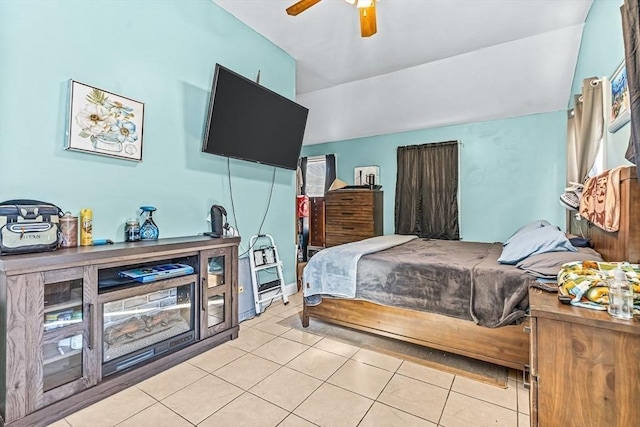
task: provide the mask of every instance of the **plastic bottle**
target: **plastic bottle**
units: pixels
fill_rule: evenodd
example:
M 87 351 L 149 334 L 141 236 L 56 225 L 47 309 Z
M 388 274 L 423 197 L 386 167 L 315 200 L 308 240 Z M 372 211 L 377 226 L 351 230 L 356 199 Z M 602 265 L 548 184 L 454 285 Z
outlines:
M 156 208 L 152 206 L 141 206 L 141 215 L 146 213 L 147 217 L 140 229 L 140 236 L 142 240 L 157 240 L 159 236 L 159 230 L 152 217 L 153 212 L 156 211 Z
M 80 246 L 92 246 L 92 210 L 87 208 L 80 210 L 80 223 L 81 227 L 80 230 Z
M 609 284 L 609 301 L 608 312 L 612 317 L 625 320 L 629 320 L 633 318 L 633 291 L 622 268 L 619 266 L 614 272 L 614 277 Z

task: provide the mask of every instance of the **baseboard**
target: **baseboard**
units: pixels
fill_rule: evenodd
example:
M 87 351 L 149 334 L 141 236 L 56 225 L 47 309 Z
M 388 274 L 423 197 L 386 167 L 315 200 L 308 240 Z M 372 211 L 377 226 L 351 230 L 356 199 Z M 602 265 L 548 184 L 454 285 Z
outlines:
M 254 317 L 255 317 L 255 309 L 253 308 L 251 309 L 246 311 L 242 313 L 239 313 L 238 320 L 240 322 L 250 319 Z
M 298 292 L 297 286 L 297 282 L 291 282 L 293 283 L 286 284 L 284 288 L 285 288 L 284 293 L 288 296 L 295 294 Z

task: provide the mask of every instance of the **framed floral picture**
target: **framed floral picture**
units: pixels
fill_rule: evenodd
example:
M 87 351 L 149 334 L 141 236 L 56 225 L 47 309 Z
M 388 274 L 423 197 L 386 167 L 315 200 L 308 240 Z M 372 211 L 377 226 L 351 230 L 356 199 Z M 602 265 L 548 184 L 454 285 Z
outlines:
M 142 162 L 142 147 L 144 104 L 140 102 L 93 87 L 76 81 L 70 80 L 70 116 L 66 149 Z
M 630 120 L 630 101 L 625 62 L 623 61 L 610 79 L 610 108 L 609 125 L 608 130 L 612 133 L 616 131 Z

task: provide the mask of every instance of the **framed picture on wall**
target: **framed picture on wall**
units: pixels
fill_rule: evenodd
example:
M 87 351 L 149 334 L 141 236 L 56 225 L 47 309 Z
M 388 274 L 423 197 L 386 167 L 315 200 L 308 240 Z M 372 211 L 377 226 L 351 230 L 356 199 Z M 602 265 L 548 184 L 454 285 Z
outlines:
M 360 167 L 354 167 L 354 185 L 368 185 L 371 183 L 368 181 L 373 180 L 374 185 L 380 185 L 380 178 L 379 176 L 380 170 L 379 166 L 362 166 Z M 373 175 L 373 178 L 368 176 Z
M 609 125 L 608 130 L 612 133 L 616 131 L 630 120 L 630 103 L 625 62 L 623 61 L 610 79 L 610 95 Z
M 70 80 L 70 111 L 66 149 L 140 162 L 142 161 L 142 147 L 144 104 L 138 101 L 118 95 L 76 81 Z

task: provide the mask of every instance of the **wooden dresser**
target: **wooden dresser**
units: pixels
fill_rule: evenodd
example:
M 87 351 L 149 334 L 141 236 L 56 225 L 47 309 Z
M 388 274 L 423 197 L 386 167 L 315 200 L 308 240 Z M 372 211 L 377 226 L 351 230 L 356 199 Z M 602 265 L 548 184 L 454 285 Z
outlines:
M 531 328 L 531 425 L 543 427 L 587 427 L 592 426 L 625 427 L 640 425 L 640 322 L 636 320 L 625 321 L 612 318 L 605 312 L 573 307 L 558 302 L 557 295 L 531 289 L 530 294 Z
M 351 189 L 349 190 L 337 190 L 327 192 L 325 196 L 325 246 L 329 247 L 382 235 L 383 231 L 383 191 Z

